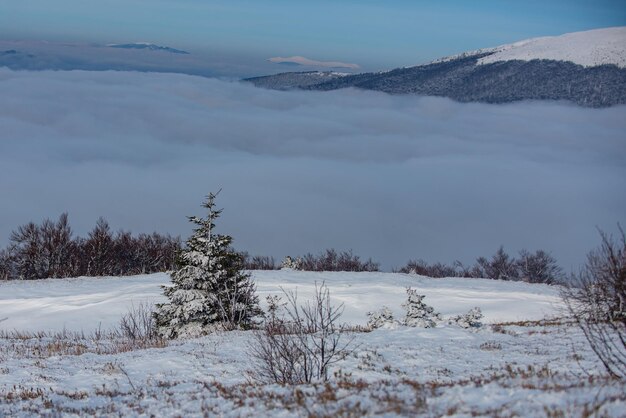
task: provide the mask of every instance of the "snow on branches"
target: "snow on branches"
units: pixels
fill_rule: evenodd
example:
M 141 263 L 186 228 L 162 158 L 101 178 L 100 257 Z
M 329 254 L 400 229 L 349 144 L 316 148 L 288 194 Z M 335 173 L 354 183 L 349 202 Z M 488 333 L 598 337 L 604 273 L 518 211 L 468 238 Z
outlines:
M 254 317 L 261 314 L 255 287 L 248 273 L 243 272 L 243 260 L 241 255 L 231 248 L 232 237 L 214 233 L 215 222 L 223 210 L 214 208 L 217 194 L 210 193 L 202 206 L 208 210 L 208 217 L 202 218 L 193 216 L 188 219 L 197 226 L 178 257 L 180 268 L 171 275 L 172 286 L 164 286 L 164 294 L 169 299 L 169 303 L 158 304 L 155 316 L 158 331 L 161 336 L 168 338 L 200 336 L 216 329 L 248 328 L 252 323 Z

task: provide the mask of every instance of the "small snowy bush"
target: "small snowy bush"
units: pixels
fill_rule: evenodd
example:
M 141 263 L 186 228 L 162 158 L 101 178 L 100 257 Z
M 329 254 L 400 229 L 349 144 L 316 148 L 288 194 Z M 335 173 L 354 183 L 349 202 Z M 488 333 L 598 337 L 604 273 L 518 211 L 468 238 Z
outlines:
M 301 264 L 302 263 L 300 258 L 293 259 L 292 257 L 288 256 L 286 256 L 282 262 L 281 269 L 301 270 Z
M 449 318 L 448 324 L 455 324 L 463 328 L 478 328 L 483 325 L 481 321 L 483 317 L 480 307 L 474 307 L 468 311 L 465 315 L 460 315 Z
M 425 304 L 422 300 L 425 298 L 425 295 L 419 295 L 416 290 L 409 287 L 406 289 L 407 293 L 407 301 L 401 305 L 407 310 L 403 325 L 410 326 L 410 327 L 431 328 L 436 326 L 435 320 L 440 320 L 440 315 L 434 312 L 434 308 Z
M 384 306 L 378 311 L 367 312 L 368 320 L 367 326 L 372 329 L 376 329 L 395 322 L 394 320 L 392 311 L 388 307 Z

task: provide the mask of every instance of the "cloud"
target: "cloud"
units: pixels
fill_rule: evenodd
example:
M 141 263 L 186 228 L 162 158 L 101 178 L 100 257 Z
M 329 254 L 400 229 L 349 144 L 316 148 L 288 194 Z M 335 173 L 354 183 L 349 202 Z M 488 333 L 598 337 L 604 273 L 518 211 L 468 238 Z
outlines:
M 335 61 L 319 61 L 313 60 L 300 56 L 292 56 L 290 57 L 273 57 L 268 59 L 269 63 L 270 62 L 281 64 L 291 64 L 305 66 L 309 66 L 329 68 L 339 68 L 360 69 L 359 65 L 350 63 L 346 63 Z
M 0 245 L 6 245 L 11 230 L 31 220 L 38 221 L 68 211 L 77 233 L 84 235 L 102 215 L 115 227 L 141 232 L 161 231 L 186 236 L 191 230 L 185 216 L 202 214 L 200 203 L 207 192 L 223 188 L 219 204 L 225 208 L 219 230 L 234 235 L 236 247 L 279 258 L 327 248 L 353 249 L 355 253 L 381 261 L 385 267 L 399 266 L 411 258 L 450 262 L 456 259 L 470 263 L 476 256 L 492 254 L 500 244 L 513 253 L 522 248 L 551 250 L 567 270 L 573 269 L 598 242 L 596 225 L 611 232 L 626 214 L 626 150 L 622 137 L 626 129 L 626 107 L 585 109 L 562 103 L 522 103 L 506 105 L 463 104 L 440 98 L 389 95 L 355 90 L 324 92 L 281 92 L 255 88 L 247 84 L 174 74 L 114 72 L 15 72 L 0 68 L 0 124 L 3 133 L 0 139 Z

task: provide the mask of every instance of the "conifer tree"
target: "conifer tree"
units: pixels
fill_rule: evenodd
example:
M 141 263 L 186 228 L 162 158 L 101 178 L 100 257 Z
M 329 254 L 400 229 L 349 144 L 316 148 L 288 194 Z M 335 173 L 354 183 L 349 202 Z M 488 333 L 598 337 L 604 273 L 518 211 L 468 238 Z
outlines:
M 412 327 L 431 328 L 436 326 L 435 320 L 440 320 L 440 315 L 434 311 L 434 308 L 422 302 L 426 295 L 419 295 L 416 290 L 411 288 L 406 288 L 407 296 L 407 301 L 401 305 L 407 310 L 404 321 L 404 325 Z
M 203 335 L 216 329 L 246 328 L 252 325 L 254 317 L 261 314 L 254 285 L 249 274 L 243 271 L 243 257 L 231 248 L 232 238 L 227 235 L 214 234 L 215 222 L 223 210 L 215 208 L 215 199 L 218 193 L 209 193 L 203 206 L 208 212 L 207 218 L 189 217 L 189 220 L 197 226 L 178 257 L 179 269 L 172 274 L 173 287 L 164 286 L 164 293 L 170 303 L 158 304 L 155 314 L 156 323 L 159 334 L 165 338 L 188 337 Z

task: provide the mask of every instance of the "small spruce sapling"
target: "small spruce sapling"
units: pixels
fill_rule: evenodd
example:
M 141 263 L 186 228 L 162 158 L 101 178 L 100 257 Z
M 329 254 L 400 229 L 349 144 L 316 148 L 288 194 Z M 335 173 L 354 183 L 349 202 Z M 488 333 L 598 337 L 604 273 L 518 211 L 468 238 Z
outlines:
M 407 310 L 404 321 L 404 325 L 412 327 L 431 328 L 436 326 L 435 320 L 440 320 L 440 314 L 434 312 L 434 308 L 425 304 L 423 301 L 426 295 L 419 295 L 416 290 L 409 287 L 406 289 L 407 293 L 407 301 L 401 305 Z
M 157 304 L 155 317 L 158 333 L 164 338 L 192 337 L 206 334 L 216 329 L 224 329 L 247 328 L 251 326 L 255 317 L 262 314 L 258 301 L 255 286 L 249 274 L 243 271 L 243 257 L 231 248 L 232 238 L 227 235 L 214 234 L 215 221 L 220 215 L 222 210 L 215 209 L 215 199 L 217 194 L 210 193 L 203 205 L 208 211 L 208 218 L 188 217 L 197 226 L 178 257 L 179 268 L 171 275 L 173 286 L 164 286 L 164 293 L 170 303 Z

